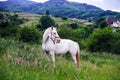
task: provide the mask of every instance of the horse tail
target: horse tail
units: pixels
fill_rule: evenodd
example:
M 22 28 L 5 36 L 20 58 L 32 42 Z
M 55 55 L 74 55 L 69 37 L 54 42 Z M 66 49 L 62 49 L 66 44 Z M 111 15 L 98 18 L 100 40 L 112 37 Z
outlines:
M 79 53 L 80 55 L 79 44 L 78 47 L 76 54 L 77 66 L 78 69 L 80 66 L 80 57 Z
M 77 68 L 79 68 L 80 59 L 79 52 L 77 50 L 76 56 L 77 64 Z

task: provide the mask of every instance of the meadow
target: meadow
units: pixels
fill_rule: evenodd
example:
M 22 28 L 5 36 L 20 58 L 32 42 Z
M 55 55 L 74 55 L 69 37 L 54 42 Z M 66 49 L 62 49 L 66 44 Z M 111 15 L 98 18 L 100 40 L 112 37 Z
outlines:
M 71 59 L 72 58 L 68 56 L 70 55 L 56 56 L 56 67 L 54 70 L 51 66 L 51 60 L 50 62 L 46 59 L 46 55 L 43 52 L 41 48 L 41 46 L 42 45 L 25 43 L 9 39 L 4 39 L 0 38 L 0 76 L 0 80 L 120 80 L 120 56 L 107 54 L 103 53 L 90 53 L 82 50 L 80 54 L 81 59 L 80 60 L 80 69 L 75 68 Z
M 75 67 L 73 62 L 70 56 L 68 55 L 64 55 L 60 56 L 56 55 L 56 69 L 52 68 L 51 64 L 52 62 L 47 60 L 45 55 L 41 47 L 41 42 L 39 43 L 23 42 L 23 40 L 20 40 L 20 38 L 15 37 L 7 35 L 9 37 L 0 37 L 0 80 L 120 80 L 120 56 L 115 54 L 108 53 L 102 52 L 89 52 L 84 49 L 80 51 L 80 68 L 78 69 Z M 80 41 L 80 39 L 82 39 L 83 43 L 79 43 L 81 44 L 80 47 L 82 47 L 82 45 L 84 42 L 85 44 L 85 40 L 81 38 L 83 38 L 87 36 L 88 37 L 92 30 L 91 31 L 87 31 L 91 29 L 84 26 L 92 24 L 84 20 L 78 20 L 74 19 L 74 20 L 68 18 L 67 20 L 63 20 L 60 18 L 51 17 L 57 22 L 55 23 L 59 25 L 57 26 L 63 26 L 58 30 L 60 37 L 65 38 L 69 38 L 73 40 Z M 29 14 L 23 13 L 16 13 L 18 14 L 20 18 L 24 18 L 29 20 L 24 23 L 19 25 L 18 32 L 19 30 L 23 29 L 23 32 L 27 32 L 27 30 L 29 34 L 34 34 L 30 36 L 32 36 L 34 41 L 35 34 L 34 31 L 36 32 L 38 33 L 38 30 L 36 31 L 35 26 L 36 25 L 39 23 L 40 15 Z M 80 28 L 75 30 L 67 27 L 63 24 L 75 23 L 73 22 L 77 22 L 80 26 Z M 40 34 L 40 40 L 43 40 L 42 39 L 41 35 L 43 31 L 41 31 Z M 17 31 L 16 28 L 15 30 L 16 34 L 18 34 L 16 31 Z M 25 37 L 30 35 L 24 35 Z M 10 35 L 13 33 L 13 30 L 11 34 L 10 32 Z M 67 33 L 69 35 L 64 35 Z M 89 33 L 85 35 L 84 36 L 85 33 Z M 33 28 L 31 28 L 31 24 Z M 62 31 L 65 30 L 64 32 Z M 82 25 L 82 29 L 81 27 Z

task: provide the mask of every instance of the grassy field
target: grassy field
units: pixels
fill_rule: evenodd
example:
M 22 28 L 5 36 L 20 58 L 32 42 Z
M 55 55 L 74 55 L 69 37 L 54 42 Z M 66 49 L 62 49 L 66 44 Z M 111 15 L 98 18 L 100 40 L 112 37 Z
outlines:
M 66 55 L 62 56 L 56 56 L 56 67 L 54 70 L 51 66 L 51 62 L 48 62 L 45 55 L 42 50 L 40 44 L 29 44 L 9 39 L 1 39 L 0 37 L 0 80 L 120 80 L 120 56 L 102 53 L 90 53 L 85 51 L 81 51 L 80 58 L 81 56 L 80 65 L 80 69 L 76 69 L 74 65 L 73 66 L 73 62 L 71 59 L 71 58 Z
M 80 56 L 81 57 L 80 64 L 80 69 L 77 69 L 74 65 L 72 59 L 67 55 L 60 56 L 56 56 L 56 67 L 54 70 L 51 66 L 51 60 L 50 62 L 46 59 L 46 55 L 43 52 L 41 48 L 41 44 L 33 44 L 25 43 L 18 41 L 10 39 L 6 39 L 0 38 L 0 80 L 120 80 L 120 56 L 104 53 L 93 53 L 87 52 L 82 50 Z M 24 18 L 28 19 L 28 22 L 24 23 L 25 24 L 20 25 L 21 27 L 34 25 L 38 24 L 41 15 L 32 14 L 20 13 L 16 13 L 18 14 L 20 18 Z M 60 18 L 51 17 L 56 21 L 56 22 L 59 26 L 66 23 L 71 23 L 76 22 L 81 25 L 82 24 L 83 25 L 92 24 L 84 20 L 69 19 L 69 17 L 67 20 L 63 20 Z
M 22 27 L 26 26 L 37 25 L 38 24 L 40 19 L 42 15 L 35 14 L 25 13 L 15 13 L 18 14 L 20 18 L 23 18 L 28 19 L 28 22 L 25 23 L 20 25 Z M 83 20 L 71 18 L 69 18 L 66 20 L 62 20 L 62 18 L 56 17 L 52 17 L 52 20 L 53 18 L 57 25 L 58 23 L 58 26 L 61 26 L 63 24 L 70 24 L 75 22 L 79 24 L 80 26 L 82 23 L 82 27 L 84 25 L 92 25 L 93 23 L 86 21 L 88 20 Z

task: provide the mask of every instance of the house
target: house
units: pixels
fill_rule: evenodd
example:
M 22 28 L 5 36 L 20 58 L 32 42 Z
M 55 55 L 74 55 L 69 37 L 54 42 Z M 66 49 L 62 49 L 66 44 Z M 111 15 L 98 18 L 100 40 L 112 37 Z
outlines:
M 116 20 L 114 20 L 106 19 L 107 24 L 112 26 L 114 28 L 120 28 L 120 21 Z
M 112 27 L 116 28 L 120 28 L 120 21 L 114 21 L 112 25 Z

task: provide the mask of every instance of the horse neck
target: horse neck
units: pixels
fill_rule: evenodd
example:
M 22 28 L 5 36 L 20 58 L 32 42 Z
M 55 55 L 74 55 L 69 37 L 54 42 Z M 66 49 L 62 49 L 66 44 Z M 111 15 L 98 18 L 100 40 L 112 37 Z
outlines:
M 47 43 L 49 40 L 49 36 L 43 38 L 43 43 Z
M 43 42 L 44 44 L 50 42 L 48 43 L 52 43 L 52 41 L 48 35 L 44 34 L 43 37 Z
M 55 43 L 53 42 L 52 39 L 51 40 L 49 36 L 47 36 L 43 38 L 43 43 L 45 44 L 50 43 L 51 45 Z

